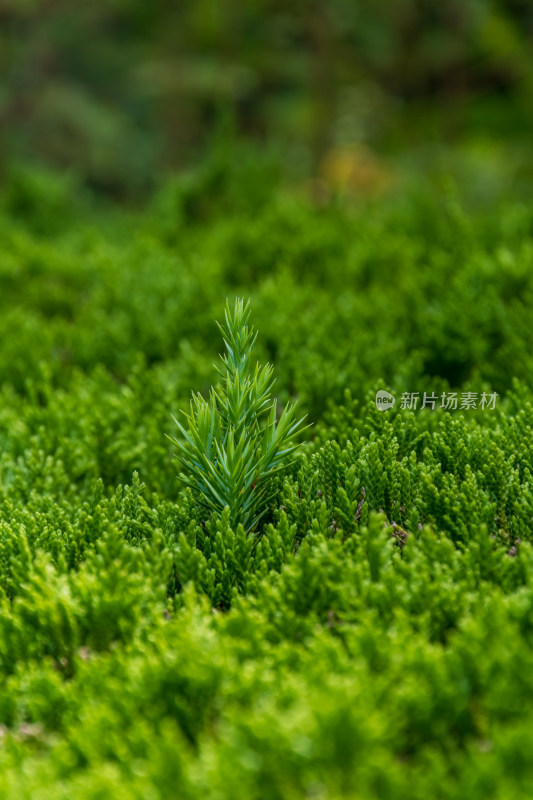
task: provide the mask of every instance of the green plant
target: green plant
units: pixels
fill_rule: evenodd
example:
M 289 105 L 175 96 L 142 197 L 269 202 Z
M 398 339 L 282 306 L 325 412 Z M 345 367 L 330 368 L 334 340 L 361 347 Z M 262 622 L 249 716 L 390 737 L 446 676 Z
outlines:
M 287 405 L 277 420 L 277 401 L 271 399 L 274 378 L 271 364 L 252 366 L 252 350 L 258 334 L 248 326 L 250 303 L 237 298 L 233 312 L 227 302 L 225 313 L 225 327 L 218 324 L 224 338 L 227 353 L 221 357 L 223 366 L 217 368 L 222 379 L 211 390 L 208 401 L 199 394 L 193 394 L 189 415 L 185 413 L 187 428 L 174 418 L 183 438 L 179 440 L 171 438 L 177 448 L 177 455 L 184 472 L 182 479 L 192 490 L 199 503 L 219 513 L 227 506 L 230 510 L 231 526 L 242 524 L 247 532 L 252 531 L 266 512 L 273 494 L 271 480 L 275 475 L 289 466 L 289 457 L 297 448 L 296 435 L 301 432 L 304 418 L 296 418 L 296 404 Z

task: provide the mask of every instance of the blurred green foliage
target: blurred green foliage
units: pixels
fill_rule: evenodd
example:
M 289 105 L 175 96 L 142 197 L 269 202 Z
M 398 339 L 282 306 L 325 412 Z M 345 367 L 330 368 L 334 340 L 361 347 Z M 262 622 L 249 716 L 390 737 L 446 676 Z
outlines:
M 527 0 L 423 0 L 315 0 L 289 3 L 271 0 L 237 4 L 228 0 L 195 0 L 173 3 L 111 0 L 105 3 L 70 3 L 63 0 L 0 0 L 0 162 L 4 168 L 16 159 L 73 169 L 92 186 L 106 192 L 139 195 L 162 173 L 194 162 L 209 146 L 211 131 L 226 119 L 240 136 L 283 143 L 287 167 L 297 174 L 313 174 L 329 149 L 362 142 L 381 153 L 401 149 L 425 152 L 430 144 L 464 139 L 529 140 L 532 122 L 533 60 L 533 10 Z
M 326 197 L 310 185 L 289 193 L 281 184 L 273 154 L 218 144 L 201 167 L 166 183 L 142 212 L 119 212 L 92 200 L 72 178 L 12 168 L 0 198 L 0 794 L 8 800 L 201 797 L 233 800 L 362 797 L 379 800 L 523 798 L 532 794 L 533 632 L 533 346 L 533 209 L 481 184 L 464 198 L 450 183 L 407 182 L 379 199 L 354 202 L 333 190 Z M 191 389 L 206 393 L 213 382 L 225 298 L 251 295 L 259 361 L 274 362 L 280 403 L 297 397 L 313 425 L 296 462 L 281 482 L 258 537 L 231 527 L 227 511 L 211 516 L 179 482 L 167 433 L 173 433 L 171 414 L 187 407 Z M 401 392 L 498 391 L 495 410 L 411 411 L 399 407 Z M 393 390 L 399 401 L 387 414 L 375 409 L 375 391 Z

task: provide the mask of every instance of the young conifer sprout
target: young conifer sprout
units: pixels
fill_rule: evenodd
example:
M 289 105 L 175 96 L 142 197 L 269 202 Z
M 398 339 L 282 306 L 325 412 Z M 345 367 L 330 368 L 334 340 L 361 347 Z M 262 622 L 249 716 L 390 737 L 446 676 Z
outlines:
M 188 415 L 184 411 L 184 425 L 174 418 L 182 437 L 172 440 L 177 449 L 177 456 L 183 471 L 181 478 L 192 491 L 198 502 L 211 510 L 219 513 L 228 505 L 232 527 L 241 523 L 247 532 L 254 530 L 266 511 L 273 496 L 270 492 L 271 478 L 292 463 L 291 456 L 298 447 L 297 437 L 303 429 L 304 417 L 297 418 L 297 403 L 288 404 L 277 420 L 277 402 L 271 397 L 274 382 L 272 365 L 252 364 L 252 354 L 257 334 L 248 324 L 250 312 L 250 300 L 236 299 L 233 311 L 226 302 L 225 325 L 217 323 L 223 335 L 226 352 L 221 358 L 222 363 L 217 369 L 221 378 L 206 401 L 200 394 L 193 394 Z

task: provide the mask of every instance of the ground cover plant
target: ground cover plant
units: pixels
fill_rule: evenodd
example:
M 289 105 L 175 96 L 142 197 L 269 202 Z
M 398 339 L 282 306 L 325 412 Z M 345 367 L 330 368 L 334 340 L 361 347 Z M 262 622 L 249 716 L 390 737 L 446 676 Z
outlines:
M 8 800 L 71 798 L 377 798 L 524 798 L 533 793 L 533 496 L 532 389 L 533 213 L 530 206 L 508 199 L 480 205 L 451 187 L 405 187 L 378 202 L 317 201 L 306 189 L 281 187 L 267 159 L 208 162 L 185 179 L 169 181 L 142 211 L 124 213 L 79 196 L 72 183 L 47 173 L 14 174 L 0 196 L 0 792 Z M 237 384 L 256 412 L 278 407 L 278 413 L 243 417 L 255 436 L 307 417 L 301 441 L 247 518 L 240 503 L 214 503 L 185 439 L 205 415 L 228 421 Z M 246 384 L 231 364 L 232 334 L 246 327 L 241 297 L 250 297 L 250 319 L 258 333 L 252 363 L 273 364 Z M 223 320 L 226 297 L 229 305 L 222 377 L 213 365 L 223 345 L 214 320 Z M 395 405 L 383 413 L 374 400 L 381 389 L 395 395 Z M 181 443 L 181 468 L 169 436 Z M 249 327 L 241 351 L 245 357 L 251 344 Z

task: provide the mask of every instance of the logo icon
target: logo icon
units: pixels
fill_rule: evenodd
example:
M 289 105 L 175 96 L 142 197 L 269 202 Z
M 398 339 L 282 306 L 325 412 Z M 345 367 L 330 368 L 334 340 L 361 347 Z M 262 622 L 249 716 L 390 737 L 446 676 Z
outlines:
M 384 390 L 379 390 L 376 394 L 375 401 L 377 409 L 381 411 L 386 411 L 392 408 L 396 401 L 394 395 Z

